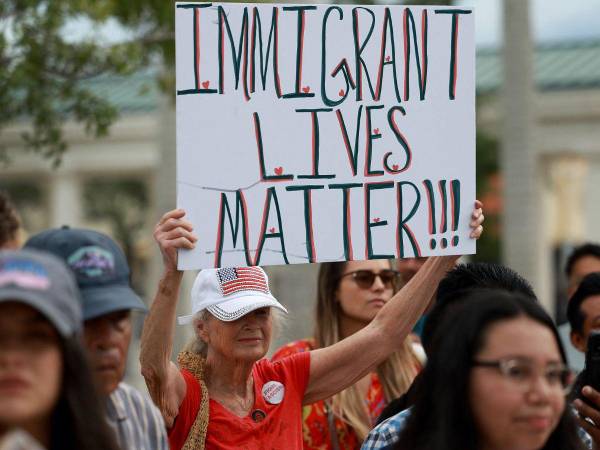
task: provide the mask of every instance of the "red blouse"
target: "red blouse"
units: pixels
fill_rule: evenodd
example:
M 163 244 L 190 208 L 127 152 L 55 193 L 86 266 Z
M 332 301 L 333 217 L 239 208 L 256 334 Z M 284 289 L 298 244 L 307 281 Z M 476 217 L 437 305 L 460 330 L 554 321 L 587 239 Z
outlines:
M 304 450 L 333 450 L 327 414 L 324 400 L 304 406 L 302 413 Z M 373 373 L 365 401 L 373 426 L 386 404 L 383 389 L 376 373 Z M 352 450 L 359 449 L 362 443 L 350 426 L 339 418 L 335 418 L 334 421 L 340 450 Z M 273 361 L 295 354 L 315 349 L 314 339 L 302 339 L 285 345 L 276 351 L 272 358 Z

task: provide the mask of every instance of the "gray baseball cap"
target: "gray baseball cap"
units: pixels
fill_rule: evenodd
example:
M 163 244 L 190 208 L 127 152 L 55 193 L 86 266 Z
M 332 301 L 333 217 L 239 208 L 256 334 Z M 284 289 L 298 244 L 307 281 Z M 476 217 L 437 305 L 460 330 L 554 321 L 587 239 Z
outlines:
M 146 313 L 147 309 L 144 303 L 131 287 L 129 280 L 130 272 L 125 255 L 115 241 L 105 234 L 92 230 L 72 228 L 65 226 L 61 228 L 48 229 L 33 236 L 25 243 L 25 247 L 49 252 L 60 258 L 66 263 L 73 273 L 79 288 L 83 302 L 83 312 L 84 320 L 88 320 L 120 310 L 138 310 Z
M 37 310 L 49 320 L 63 337 L 70 337 L 77 333 L 82 327 L 82 316 L 80 294 L 71 271 L 65 265 L 61 260 L 50 254 L 32 250 L 21 250 L 19 251 L 0 251 L 0 303 L 12 301 L 23 303 Z

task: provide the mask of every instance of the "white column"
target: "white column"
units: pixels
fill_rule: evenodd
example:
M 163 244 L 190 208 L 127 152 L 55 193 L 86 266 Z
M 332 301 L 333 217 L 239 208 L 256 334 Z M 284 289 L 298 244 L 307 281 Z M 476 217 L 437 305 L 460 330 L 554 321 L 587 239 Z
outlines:
M 585 200 L 588 165 L 587 159 L 572 153 L 565 153 L 552 158 L 549 165 L 549 177 L 554 199 L 553 206 L 554 218 L 550 244 L 554 246 L 567 243 L 578 244 L 586 239 L 585 214 Z
M 63 225 L 76 226 L 80 226 L 83 217 L 81 193 L 81 181 L 77 175 L 71 172 L 59 171 L 55 172 L 50 180 L 49 199 L 50 227 L 59 227 Z
M 502 134 L 502 154 L 501 163 L 505 184 L 504 198 L 505 204 L 503 222 L 503 259 L 506 264 L 517 271 L 532 283 L 541 301 L 548 307 L 551 301 L 549 288 L 544 281 L 544 275 L 549 266 L 548 255 L 543 246 L 540 200 L 541 200 L 539 171 L 534 132 L 536 119 L 535 108 L 533 53 L 533 46 L 530 34 L 529 2 L 525 0 L 504 0 L 504 83 L 502 95 L 504 120 Z
M 600 222 L 600 209 L 596 205 L 600 205 L 600 189 L 597 188 L 600 186 L 600 145 L 595 155 L 591 156 L 588 160 L 590 166 L 588 175 L 584 187 L 584 193 L 582 196 L 584 205 L 585 231 L 585 240 L 592 242 L 600 242 L 600 228 L 598 225 Z

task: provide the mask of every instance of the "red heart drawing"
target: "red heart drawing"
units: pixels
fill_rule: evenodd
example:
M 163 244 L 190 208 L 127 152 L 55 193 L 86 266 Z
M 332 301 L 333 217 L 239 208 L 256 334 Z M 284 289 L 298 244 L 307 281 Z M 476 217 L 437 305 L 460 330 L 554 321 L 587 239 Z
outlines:
M 283 167 L 279 166 L 281 167 L 276 167 L 274 170 L 275 174 L 277 175 L 281 175 L 283 172 Z
M 374 129 L 374 134 L 379 134 L 379 129 L 377 128 Z
M 302 91 L 305 93 L 309 93 L 310 91 L 310 86 L 306 86 L 302 88 Z
M 390 60 L 390 56 L 386 56 L 385 60 L 387 61 L 385 62 L 389 62 Z
M 272 226 L 269 230 L 270 233 L 275 233 L 276 229 L 273 227 Z
M 393 164 L 392 168 L 393 168 L 394 171 L 398 170 L 399 166 L 398 164 Z
M 377 217 L 372 220 L 376 223 L 377 223 L 381 220 L 379 219 L 381 218 Z
M 210 85 L 210 81 L 208 80 L 203 82 L 202 81 L 202 85 L 204 89 L 208 89 L 209 85 Z
M 339 94 L 340 97 L 343 97 L 345 93 L 346 92 L 342 89 L 340 89 Z

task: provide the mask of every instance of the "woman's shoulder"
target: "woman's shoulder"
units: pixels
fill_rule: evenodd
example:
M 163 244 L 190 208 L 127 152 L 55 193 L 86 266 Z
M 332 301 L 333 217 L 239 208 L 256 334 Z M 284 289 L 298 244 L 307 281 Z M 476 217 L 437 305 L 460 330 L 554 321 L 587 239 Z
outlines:
M 305 338 L 288 343 L 277 349 L 271 358 L 271 361 L 276 361 L 289 356 L 299 353 L 310 351 L 316 348 L 314 338 Z

